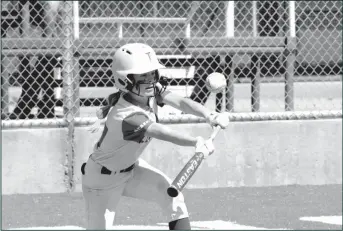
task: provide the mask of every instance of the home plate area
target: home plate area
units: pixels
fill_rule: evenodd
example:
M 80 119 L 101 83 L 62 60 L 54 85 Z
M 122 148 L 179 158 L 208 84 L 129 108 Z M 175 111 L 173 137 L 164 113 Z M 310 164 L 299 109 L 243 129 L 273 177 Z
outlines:
M 199 221 L 191 222 L 192 229 L 197 230 L 287 230 L 285 229 L 266 229 L 268 228 L 250 226 L 242 225 L 227 221 L 218 220 L 216 221 Z M 168 225 L 165 223 L 159 223 L 155 226 L 145 225 L 123 225 L 111 226 L 107 227 L 107 230 L 168 230 Z M 342 226 L 342 216 L 323 216 L 321 217 L 304 217 L 300 218 L 300 220 L 325 223 L 330 224 L 338 225 Z M 55 226 L 57 227 L 39 227 L 19 228 L 9 229 L 12 230 L 84 230 L 84 228 L 75 226 L 59 226 L 61 227 Z
M 190 216 L 192 230 L 342 230 L 342 185 L 304 186 L 290 186 L 266 187 L 248 187 L 205 189 L 186 189 L 184 193 Z M 21 230 L 84 230 L 86 222 L 84 215 L 84 202 L 81 193 L 63 193 L 57 194 L 2 195 L 2 229 Z M 119 203 L 114 222 L 106 216 L 107 229 L 112 230 L 168 230 L 168 220 L 162 215 L 161 211 L 155 204 L 135 199 L 123 197 Z

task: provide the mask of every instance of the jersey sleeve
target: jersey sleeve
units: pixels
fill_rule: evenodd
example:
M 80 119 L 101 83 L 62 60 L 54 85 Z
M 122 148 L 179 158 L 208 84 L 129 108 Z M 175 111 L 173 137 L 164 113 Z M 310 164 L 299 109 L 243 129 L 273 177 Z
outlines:
M 126 140 L 134 141 L 140 143 L 143 139 L 145 137 L 145 133 L 147 129 L 153 122 L 147 115 L 141 112 L 137 112 L 130 115 L 125 118 L 124 119 L 122 123 L 122 129 L 123 139 Z

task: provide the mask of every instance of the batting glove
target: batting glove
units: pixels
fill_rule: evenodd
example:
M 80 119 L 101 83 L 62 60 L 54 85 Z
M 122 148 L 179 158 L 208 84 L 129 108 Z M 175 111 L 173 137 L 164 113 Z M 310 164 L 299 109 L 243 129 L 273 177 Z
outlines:
M 206 158 L 213 153 L 215 148 L 213 143 L 212 139 L 209 139 L 205 140 L 205 139 L 201 137 L 197 137 L 197 142 L 195 148 L 195 152 L 198 153 L 203 153 L 204 157 L 205 158 Z
M 229 113 L 227 112 L 218 113 L 216 112 L 212 112 L 206 119 L 208 123 L 212 126 L 219 126 L 223 129 L 227 128 L 230 122 L 229 115 Z

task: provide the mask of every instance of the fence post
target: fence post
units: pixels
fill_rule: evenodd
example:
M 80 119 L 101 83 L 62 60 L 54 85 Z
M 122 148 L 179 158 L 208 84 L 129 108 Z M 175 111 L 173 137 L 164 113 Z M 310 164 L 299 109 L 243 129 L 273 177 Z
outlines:
M 79 66 L 80 54 L 75 52 L 74 54 L 73 65 L 74 86 L 75 89 L 74 94 L 75 112 L 74 116 L 79 118 L 80 114 L 80 97 L 78 97 L 80 94 L 80 77 L 79 73 L 80 69 Z M 73 1 L 73 41 L 76 42 L 79 40 L 79 33 L 80 35 L 79 28 L 79 6 L 78 1 Z
M 227 79 L 227 85 L 225 97 L 226 109 L 229 112 L 233 112 L 234 108 L 234 72 L 235 66 L 234 59 L 234 55 L 228 54 L 225 57 L 226 68 L 229 68 L 230 73 Z M 226 37 L 234 37 L 235 28 L 234 25 L 235 15 L 234 13 L 235 1 L 230 1 L 225 4 L 226 9 L 225 14 L 225 31 Z
M 117 24 L 118 32 L 118 38 L 123 38 L 123 23 L 122 22 L 118 22 Z
M 225 96 L 226 111 L 231 112 L 235 111 L 234 110 L 234 78 L 235 72 L 234 74 L 235 68 L 235 63 L 233 58 L 234 57 L 229 54 L 226 56 L 225 57 L 225 65 L 226 71 L 223 72 L 225 72 L 229 71 L 229 75 L 227 77 L 227 86 L 225 90 L 226 92 L 224 98 Z
M 193 17 L 200 5 L 200 2 L 196 1 L 192 1 L 191 6 L 191 8 L 188 16 L 184 26 L 185 28 L 185 32 L 186 38 L 190 38 L 191 36 L 191 21 Z
M 0 88 L 1 94 L 1 98 L 0 102 L 1 106 L 0 105 L 1 111 L 1 113 L 4 113 L 4 107 L 3 100 L 4 94 L 2 85 L 3 83 L 2 71 L 3 69 L 2 65 L 3 61 L 3 58 L 2 51 L 0 55 L 1 62 L 0 65 L 0 75 L 1 73 L 0 80 L 1 87 Z M 0 42 L 0 50 L 1 52 L 2 50 L 2 42 Z M 2 4 L 0 4 L 0 9 L 2 13 Z M 3 36 L 2 33 L 1 36 Z
M 79 32 L 80 34 L 79 29 L 79 6 L 78 1 L 73 1 L 73 16 L 74 22 L 73 26 L 74 36 L 74 40 L 78 40 L 79 38 Z
M 1 95 L 1 112 L 5 114 L 8 111 L 5 111 L 7 107 L 6 102 L 7 104 L 7 99 L 5 97 L 6 95 L 4 93 L 5 88 L 3 84 L 4 84 L 3 71 L 2 73 L 3 69 L 2 65 L 4 58 L 4 57 L 1 53 L 1 62 L 0 66 L 1 80 L 1 89 L 0 87 Z M 0 41 L 0 51 L 2 47 L 1 42 Z M 7 91 L 8 92 L 8 88 Z M 8 93 L 6 94 L 8 95 Z
M 252 1 L 252 7 L 253 11 L 252 15 L 253 27 L 253 37 L 257 37 L 258 33 L 257 28 L 257 3 L 256 1 Z
M 225 28 L 226 37 L 234 37 L 235 28 L 234 25 L 235 18 L 234 11 L 235 3 L 234 1 L 230 1 L 226 3 L 226 7 Z
M 285 58 L 286 62 L 285 83 L 285 110 L 288 111 L 293 111 L 294 109 L 294 78 L 293 80 L 294 74 L 294 65 L 296 58 L 296 44 L 295 39 L 296 35 L 295 18 L 295 2 L 293 1 L 289 1 L 288 3 L 289 17 L 289 36 L 291 37 L 287 37 L 285 38 L 285 42 L 286 50 L 284 56 L 286 56 Z
M 5 56 L 1 54 L 1 67 L 0 71 L 1 75 L 1 113 L 5 114 L 8 112 L 9 98 L 8 96 L 9 92 L 8 76 L 5 70 L 7 69 L 3 68 L 3 64 L 5 59 Z
M 292 51 L 286 58 L 286 63 L 285 82 L 285 110 L 288 111 L 293 111 L 294 109 L 294 78 L 293 80 L 294 73 L 294 69 L 295 55 Z
M 73 179 L 74 151 L 74 134 L 75 126 L 74 122 L 75 116 L 75 86 L 73 74 L 73 55 L 74 51 L 73 46 L 73 10 L 72 6 L 73 2 L 69 1 L 65 1 L 63 4 L 63 31 L 64 35 L 63 66 L 62 70 L 63 76 L 63 106 L 64 118 L 67 124 L 67 147 L 66 154 L 67 182 L 67 186 L 68 190 L 72 190 L 73 186 Z
M 286 68 L 285 73 L 285 110 L 288 111 L 293 111 L 294 109 L 294 69 L 296 58 L 296 52 L 297 54 L 296 47 L 296 38 L 288 37 L 285 38 L 286 49 L 283 55 L 284 55 L 285 65 Z
M 79 95 L 80 97 L 80 54 L 74 54 L 73 63 L 73 100 L 74 104 L 73 109 L 73 116 L 76 117 L 80 117 L 80 109 L 81 101 Z
M 260 62 L 259 57 L 257 54 L 252 56 L 251 61 L 252 69 L 251 67 L 252 72 L 251 85 L 251 102 L 252 112 L 259 112 L 260 108 L 260 84 L 261 80 L 260 75 Z

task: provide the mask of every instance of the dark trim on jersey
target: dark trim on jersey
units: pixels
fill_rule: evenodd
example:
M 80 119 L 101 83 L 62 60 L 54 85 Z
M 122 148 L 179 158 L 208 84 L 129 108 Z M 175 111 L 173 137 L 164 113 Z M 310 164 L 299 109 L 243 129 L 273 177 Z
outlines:
M 102 133 L 101 137 L 97 144 L 97 148 L 98 146 L 99 148 L 104 139 L 107 134 L 108 130 L 107 126 L 106 125 L 105 123 L 104 129 Z
M 142 112 L 137 112 L 131 114 L 125 118 L 124 119 L 122 123 L 122 129 L 123 139 L 133 141 L 139 143 L 149 142 L 150 138 L 145 136 L 145 133 L 147 129 L 153 122 L 147 115 Z

